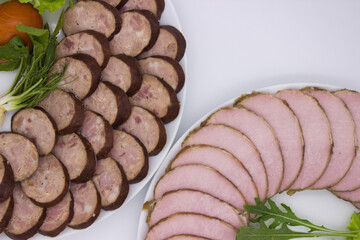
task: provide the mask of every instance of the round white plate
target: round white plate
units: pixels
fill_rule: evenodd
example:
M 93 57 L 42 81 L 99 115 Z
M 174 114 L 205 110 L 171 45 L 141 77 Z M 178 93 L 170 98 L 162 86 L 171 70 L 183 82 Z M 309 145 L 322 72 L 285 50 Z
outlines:
M 345 230 L 347 225 L 350 223 L 350 218 L 352 214 L 356 209 L 353 205 L 348 202 L 339 199 L 326 190 L 314 191 L 306 190 L 295 194 L 289 197 L 286 193 L 278 194 L 271 199 L 278 203 L 284 203 L 291 207 L 294 212 L 301 218 L 305 218 L 316 224 L 322 225 L 334 229 Z M 157 172 L 151 182 L 145 198 L 144 203 L 153 199 L 153 194 L 154 188 L 160 177 L 164 175 L 169 162 L 174 158 L 181 149 L 181 145 L 187 135 L 194 129 L 200 126 L 201 122 L 207 119 L 207 117 L 218 109 L 227 106 L 231 106 L 236 98 L 234 98 L 215 108 L 200 119 L 186 131 L 178 141 L 174 145 L 168 154 Z M 260 92 L 274 93 L 280 90 L 287 89 L 300 89 L 309 86 L 321 87 L 330 91 L 341 89 L 341 88 L 334 86 L 315 83 L 300 83 L 296 84 L 287 84 L 277 85 L 256 90 Z M 145 222 L 149 211 L 143 210 L 140 215 L 138 229 L 137 240 L 144 240 L 148 231 L 148 226 Z M 245 93 L 239 92 L 239 96 Z M 316 238 L 319 239 L 330 239 L 328 238 Z M 334 239 L 342 239 L 340 238 L 331 238 Z
M 188 79 L 186 79 L 183 89 L 177 95 L 180 102 L 180 111 L 178 117 L 173 121 L 165 125 L 167 136 L 167 142 L 163 149 L 157 156 L 149 157 L 149 168 L 148 173 L 145 179 L 138 183 L 130 185 L 129 193 L 124 203 L 121 207 L 122 208 L 126 207 L 126 204 L 134 198 L 152 177 L 160 166 L 171 146 L 178 130 L 184 109 L 187 83 Z M 160 21 L 160 25 L 171 25 L 182 31 L 180 23 L 174 6 L 170 0 L 165 0 L 165 8 Z M 0 94 L 6 91 L 11 84 L 16 74 L 15 72 L 0 72 L 0 77 L 1 81 L 0 88 Z M 50 13 L 46 12 L 43 15 L 43 20 L 49 22 L 49 24 L 52 30 L 55 26 L 58 18 L 61 12 L 59 9 L 57 12 Z M 10 131 L 10 127 L 11 117 L 14 112 L 8 112 L 5 116 L 4 125 L 0 127 L 0 131 Z M 112 215 L 116 210 L 112 211 L 101 211 L 100 215 L 93 225 L 96 227 L 97 222 L 102 220 Z M 70 228 L 66 228 L 60 235 L 55 238 L 58 239 L 80 231 L 82 230 L 74 230 Z M 186 52 L 180 63 L 187 77 L 187 55 Z M 51 239 L 38 234 L 30 239 Z M 4 233 L 0 234 L 0 239 L 9 239 Z M 0 4 L 5 1 L 0 0 Z

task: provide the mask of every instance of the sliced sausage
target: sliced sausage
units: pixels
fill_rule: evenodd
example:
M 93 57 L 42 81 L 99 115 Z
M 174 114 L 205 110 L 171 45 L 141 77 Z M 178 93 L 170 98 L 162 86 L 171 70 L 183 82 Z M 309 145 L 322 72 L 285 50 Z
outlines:
M 83 101 L 86 108 L 102 115 L 110 124 L 114 126 L 122 123 L 126 121 L 130 114 L 131 106 L 128 98 L 124 91 L 108 82 L 100 82 L 98 87 L 94 93 Z
M 241 216 L 239 211 L 227 203 L 216 198 L 208 194 L 199 191 L 187 190 L 180 190 L 168 193 L 164 195 L 161 199 L 157 200 L 153 209 L 149 214 L 148 218 L 148 222 L 151 227 L 161 220 L 171 215 L 182 212 L 203 214 L 210 217 L 214 217 L 228 223 L 237 229 L 240 229 L 241 226 L 247 225 L 247 219 Z
M 267 198 L 268 184 L 267 177 L 264 165 L 258 151 L 251 141 L 241 132 L 225 125 L 208 125 L 195 130 L 188 135 L 182 144 L 183 147 L 200 144 L 204 144 L 224 149 L 232 154 L 240 161 L 251 176 L 258 190 L 259 198 L 262 202 Z
M 243 195 L 235 186 L 235 185 L 221 174 L 212 168 L 204 165 L 188 165 L 175 168 L 165 174 L 157 183 L 154 190 L 154 199 L 158 200 L 166 193 L 182 189 L 196 190 L 199 191 L 204 192 L 220 199 L 228 203 L 239 210 L 244 210 L 243 205 L 246 204 Z
M 334 145 L 332 151 L 331 159 L 324 173 L 311 188 L 318 189 L 327 188 L 336 184 L 344 177 L 350 168 L 356 153 L 357 145 L 357 140 L 354 122 L 350 112 L 342 100 L 325 90 L 308 88 L 303 91 L 308 95 L 314 97 L 319 103 L 325 112 L 329 122 Z M 306 138 L 305 143 L 306 145 Z
M 165 124 L 170 122 L 174 120 L 177 116 L 179 112 L 180 108 L 180 104 L 175 92 L 167 83 L 160 79 L 152 75 L 144 74 L 142 84 L 140 90 L 134 95 L 130 98 L 130 102 L 134 105 L 142 107 L 150 111 L 162 120 Z
M 127 179 L 129 183 L 135 183 L 139 182 L 147 176 L 149 165 L 148 154 L 144 145 L 140 141 L 139 139 L 134 136 L 123 131 L 118 130 L 114 130 L 114 146 L 110 152 L 109 156 L 118 162 L 122 167 L 125 173 Z
M 205 145 L 193 145 L 188 147 L 183 148 L 171 162 L 168 168 L 171 169 L 181 166 L 189 165 L 194 164 L 199 164 L 208 166 L 216 170 L 230 180 L 239 190 L 243 195 L 245 199 L 247 204 L 255 205 L 255 198 L 258 198 L 258 192 L 255 184 L 252 178 L 249 173 L 244 167 L 242 163 L 230 153 L 227 151 L 216 147 Z
M 14 174 L 12 169 L 10 165 L 6 159 L 0 154 L 0 203 L 8 199 L 12 194 L 14 187 Z M 1 218 L 1 213 L 0 216 Z
M 105 2 L 118 9 L 119 9 L 123 6 L 125 5 L 128 0 L 100 0 L 104 2 Z
M 36 148 L 34 144 L 29 140 L 25 137 L 19 134 L 13 133 L 0 133 L 0 153 L 8 162 L 10 164 L 14 174 L 14 181 L 21 181 L 31 176 L 35 172 L 38 167 L 39 156 Z
M 13 196 L 11 195 L 7 200 L 0 202 L 0 233 L 2 233 L 4 231 L 10 220 L 12 215 L 14 204 Z
M 145 51 L 153 46 L 159 34 L 159 23 L 155 15 L 149 11 L 145 10 L 132 10 L 132 11 L 121 13 L 122 27 L 119 33 L 115 35 L 113 39 L 110 42 L 110 47 L 112 55 L 123 54 L 134 57 Z
M 267 123 L 271 126 L 275 133 L 275 134 L 279 141 L 284 161 L 284 176 L 279 191 L 283 191 L 289 188 L 296 179 L 299 173 L 303 163 L 304 142 L 302 132 L 297 118 L 285 102 L 269 94 L 263 93 L 253 93 L 253 94 L 242 96 L 233 104 L 236 106 L 242 106 L 264 118 Z
M 11 121 L 11 130 L 16 133 L 23 135 L 34 143 L 38 151 L 39 155 L 44 155 L 49 154 L 52 150 L 55 144 L 56 140 L 56 125 L 46 112 L 41 109 L 27 108 L 29 109 L 23 109 L 14 114 Z
M 46 111 L 51 117 L 55 121 L 57 128 L 59 134 L 67 134 L 75 132 L 80 128 L 83 122 L 84 116 L 84 107 L 81 101 L 76 98 L 73 94 L 60 90 L 53 90 L 48 96 L 37 104 Z
M 101 197 L 101 205 L 104 210 L 113 210 L 118 208 L 122 205 L 126 198 L 128 194 L 129 190 L 129 185 L 127 181 L 126 176 L 121 166 L 112 158 L 108 157 L 97 161 L 97 166 L 95 174 L 92 179 Z
M 69 222 L 70 222 L 72 218 L 74 213 L 73 208 L 74 205 L 73 198 L 70 192 L 68 192 L 61 202 L 52 207 L 46 209 L 46 217 L 43 224 L 41 226 L 39 230 L 39 231 L 42 235 L 54 237 L 56 236 L 64 230 Z
M 114 137 L 113 130 L 111 126 L 107 120 L 101 115 L 89 110 L 85 110 L 85 116 L 83 124 L 79 132 L 83 136 L 88 140 L 92 147 L 96 155 L 97 159 L 105 158 L 113 147 L 113 141 Z
M 253 143 L 259 151 L 264 164 L 268 179 L 268 193 L 267 197 L 270 198 L 278 192 L 283 178 L 283 159 L 278 139 L 276 137 L 273 130 L 263 118 L 252 112 L 244 108 L 226 107 L 228 108 L 223 108 L 217 111 L 210 116 L 203 125 L 212 124 L 225 124 L 238 130 L 245 134 Z
M 229 224 L 226 223 L 219 219 L 206 216 L 205 215 L 189 213 L 178 213 L 168 217 L 152 227 L 149 231 L 146 237 L 146 240 L 150 240 L 167 239 L 173 236 L 183 234 L 195 235 L 211 239 L 236 239 L 237 230 Z
M 70 183 L 69 175 L 64 165 L 52 154 L 47 155 L 39 158 L 39 167 L 31 177 L 21 182 L 21 186 L 24 193 L 37 205 L 43 207 L 51 207 L 62 201 L 62 200 L 67 193 L 69 189 L 69 181 Z
M 333 191 L 334 194 L 338 197 L 344 200 L 357 203 L 358 202 L 360 202 L 360 188 L 350 191 L 341 191 L 343 192 L 337 191 L 338 192 Z
M 142 75 L 138 67 L 137 61 L 135 58 L 127 56 L 123 54 L 120 54 L 115 56 L 111 56 L 106 68 L 102 71 L 101 76 L 101 81 L 109 82 L 116 86 L 120 88 L 130 96 L 136 93 L 140 88 L 142 81 Z
M 101 199 L 100 195 L 97 190 L 95 185 L 91 179 L 87 182 L 78 184 L 72 183 L 70 189 L 74 199 L 74 215 L 71 221 L 68 226 L 75 229 L 81 229 L 86 228 L 92 224 L 97 218 L 100 213 L 101 207 Z
M 328 119 L 324 111 L 316 100 L 298 90 L 284 90 L 277 93 L 276 97 L 286 101 L 297 117 L 299 121 L 302 131 L 305 144 L 304 155 L 304 161 L 298 177 L 290 188 L 293 190 L 300 190 L 308 188 L 316 182 L 322 175 L 327 167 L 331 157 L 333 142 Z
M 13 213 L 9 223 L 5 230 L 5 232 L 10 238 L 22 240 L 23 239 L 27 239 L 31 237 L 37 233 L 45 218 L 46 214 L 46 209 L 45 209 L 34 204 L 23 192 L 19 184 L 16 184 L 13 195 L 14 200 L 14 204 Z
M 184 85 L 185 81 L 185 75 L 183 70 L 180 64 L 172 58 L 164 56 L 155 56 L 153 57 L 149 57 L 138 61 L 141 73 L 144 74 L 149 74 L 153 75 L 162 79 L 172 87 L 177 93 L 180 92 Z
M 89 142 L 85 138 L 77 134 L 73 133 L 67 135 L 59 136 L 56 144 L 54 148 L 53 153 L 65 166 L 69 174 L 70 178 L 73 182 L 85 182 L 91 179 L 95 172 L 96 163 L 96 159 L 95 154 Z
M 153 47 L 139 56 L 141 58 L 145 58 L 151 56 L 166 56 L 176 60 L 176 61 L 180 61 L 183 57 L 185 53 L 186 45 L 186 41 L 184 37 L 180 31 L 172 26 L 167 25 L 163 26 L 160 26 L 159 36 L 156 41 Z
M 193 235 L 183 234 L 181 235 L 176 235 L 167 239 L 168 240 L 210 240 L 209 238 L 205 238 Z
M 350 112 L 355 123 L 355 127 L 357 139 L 359 145 L 360 137 L 360 95 L 358 92 L 347 90 L 341 90 L 334 93 L 339 98 L 344 101 Z M 337 191 L 349 191 L 354 190 L 360 187 L 360 180 L 359 176 L 360 168 L 360 151 L 357 150 L 355 158 L 349 170 L 343 179 L 339 183 L 332 187 L 332 190 Z M 348 126 L 343 125 L 346 129 Z
M 165 7 L 165 3 L 164 0 L 128 0 L 126 4 L 124 4 L 120 9 L 120 13 L 132 10 L 146 10 L 151 11 L 159 20 L 161 17 L 161 15 Z
M 88 30 L 76 33 L 63 38 L 56 48 L 55 53 L 57 59 L 79 53 L 87 54 L 94 58 L 102 69 L 106 67 L 108 61 L 110 56 L 110 45 L 108 39 L 102 34 L 91 30 Z
M 163 124 L 160 119 L 153 114 L 147 110 L 143 108 L 135 106 L 132 107 L 131 113 L 129 118 L 126 122 L 116 128 L 119 130 L 121 130 L 131 134 L 139 139 L 144 145 L 150 157 L 158 154 L 163 148 L 166 142 L 167 138 L 165 128 Z
M 62 71 L 64 66 L 66 66 L 66 71 L 65 69 L 63 80 L 59 82 L 59 88 L 72 93 L 81 100 L 90 95 L 94 92 L 98 85 L 100 80 L 101 72 L 101 68 L 93 57 L 85 54 L 77 54 L 70 56 L 61 58 L 56 61 L 49 71 L 52 73 L 58 73 Z
M 120 31 L 121 24 L 121 20 L 120 15 L 117 9 L 109 4 L 103 1 L 79 1 L 65 11 L 64 18 L 63 31 L 65 35 L 70 35 L 81 31 L 88 30 L 93 30 L 103 34 L 110 40 Z

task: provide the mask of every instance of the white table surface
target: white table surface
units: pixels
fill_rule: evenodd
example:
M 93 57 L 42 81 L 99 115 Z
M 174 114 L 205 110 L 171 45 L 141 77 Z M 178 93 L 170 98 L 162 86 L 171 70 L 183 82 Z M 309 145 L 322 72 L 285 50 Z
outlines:
M 212 109 L 224 102 L 245 92 L 267 86 L 284 83 L 307 82 L 313 82 L 331 84 L 352 89 L 360 90 L 360 1 L 355 0 L 172 0 L 177 10 L 187 42 L 188 65 L 187 82 L 187 97 L 182 122 L 176 140 L 198 119 Z M 138 219 L 148 185 L 139 194 L 123 208 L 110 217 L 101 222 L 97 222 L 87 229 L 62 239 L 67 240 L 79 239 L 94 240 L 102 239 L 107 240 L 136 240 Z

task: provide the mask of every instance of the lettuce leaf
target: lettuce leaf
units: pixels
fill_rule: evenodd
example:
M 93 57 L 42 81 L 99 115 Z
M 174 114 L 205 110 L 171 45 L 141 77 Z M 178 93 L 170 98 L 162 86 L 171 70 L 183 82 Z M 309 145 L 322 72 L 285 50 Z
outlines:
M 65 0 L 19 0 L 19 2 L 24 3 L 32 3 L 34 4 L 34 8 L 35 8 L 40 11 L 39 12 L 41 15 L 45 10 L 49 10 L 50 12 L 58 10 L 59 8 L 65 4 Z

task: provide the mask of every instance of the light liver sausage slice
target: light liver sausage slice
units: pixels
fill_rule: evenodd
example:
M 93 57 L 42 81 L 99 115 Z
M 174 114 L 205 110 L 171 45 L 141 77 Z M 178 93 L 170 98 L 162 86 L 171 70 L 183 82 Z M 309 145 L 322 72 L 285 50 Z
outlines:
M 155 15 L 156 15 L 159 20 L 165 7 L 165 3 L 164 0 L 128 0 L 127 3 L 122 6 L 119 11 L 122 13 L 123 12 L 129 11 L 132 10 L 146 10 L 150 11 Z
M 10 220 L 12 215 L 14 204 L 13 196 L 11 195 L 7 200 L 0 202 L 0 233 L 2 233 L 4 231 Z

